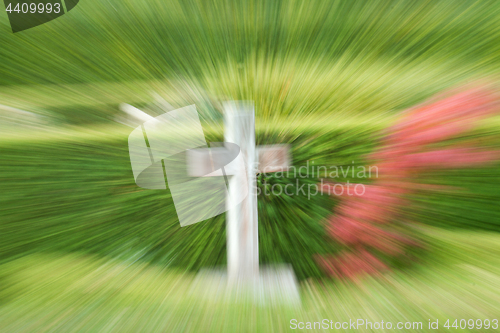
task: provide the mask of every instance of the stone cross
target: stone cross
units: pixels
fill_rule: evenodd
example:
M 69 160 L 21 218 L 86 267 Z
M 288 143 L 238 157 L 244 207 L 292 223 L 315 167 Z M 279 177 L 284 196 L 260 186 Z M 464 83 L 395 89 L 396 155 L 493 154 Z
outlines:
M 224 103 L 224 135 L 225 147 L 193 149 L 187 151 L 187 160 L 188 174 L 195 177 L 222 176 L 227 177 L 228 193 L 226 200 L 227 214 L 227 238 L 228 278 L 229 282 L 259 279 L 257 190 L 256 174 L 273 172 L 286 170 L 290 164 L 289 145 L 255 146 L 255 114 L 253 104 L 248 102 L 234 101 Z M 228 163 L 237 155 L 241 156 L 240 163 Z M 212 172 L 220 167 L 221 172 Z M 241 200 L 243 193 L 245 199 Z

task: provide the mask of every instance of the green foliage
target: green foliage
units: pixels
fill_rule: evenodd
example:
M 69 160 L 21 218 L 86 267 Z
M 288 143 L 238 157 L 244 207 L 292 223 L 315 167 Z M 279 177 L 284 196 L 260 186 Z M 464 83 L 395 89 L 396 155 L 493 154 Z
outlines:
M 0 224 L 0 258 L 5 261 L 31 253 L 48 252 L 75 252 L 91 253 L 129 260 L 139 260 L 194 270 L 204 267 L 224 266 L 226 262 L 225 219 L 223 215 L 192 226 L 180 227 L 169 191 L 140 189 L 135 185 L 129 159 L 125 130 L 107 139 L 70 137 L 53 140 L 8 141 L 2 142 L 0 166 L 3 190 L 0 194 L 2 217 Z M 319 277 L 323 274 L 312 259 L 313 254 L 335 253 L 338 247 L 325 233 L 323 226 L 324 220 L 330 213 L 335 201 L 318 194 L 307 198 L 307 186 L 318 181 L 317 175 L 312 177 L 312 165 L 339 166 L 365 165 L 362 157 L 373 148 L 377 132 L 369 126 L 339 128 L 328 131 L 323 128 L 277 130 L 259 129 L 257 135 L 259 144 L 287 142 L 292 145 L 293 165 L 297 167 L 309 165 L 309 171 L 287 177 L 260 175 L 259 180 L 262 192 L 265 181 L 269 195 L 259 197 L 260 259 L 262 263 L 291 263 L 299 278 Z M 431 181 L 458 186 L 461 190 L 450 193 L 429 193 L 415 198 L 416 208 L 408 207 L 408 219 L 434 225 L 489 229 L 500 232 L 500 224 L 496 207 L 500 194 L 495 190 L 500 184 L 497 167 L 488 169 L 451 171 L 438 175 L 429 175 Z M 273 195 L 270 187 L 274 184 L 292 184 L 288 191 L 297 194 L 296 183 L 305 188 L 296 195 Z M 206 133 L 207 141 L 221 141 L 219 131 L 208 129 Z M 338 178 L 333 181 L 369 182 L 369 179 L 357 179 L 349 173 L 346 178 Z
M 0 194 L 3 216 L 0 226 L 0 259 L 7 260 L 31 253 L 59 251 L 91 253 L 131 260 L 142 260 L 194 270 L 205 267 L 226 265 L 225 215 L 186 227 L 180 227 L 169 191 L 141 189 L 135 185 L 131 170 L 126 136 L 120 135 L 116 138 L 105 140 L 62 139 L 46 141 L 40 138 L 26 142 L 3 142 L 0 152 L 3 158 L 0 162 L 3 190 Z M 300 277 L 321 276 L 321 272 L 311 257 L 316 253 L 335 253 L 335 245 L 325 234 L 322 221 L 331 211 L 333 201 L 326 196 L 317 195 L 307 196 L 307 184 L 316 184 L 317 178 L 305 173 L 301 179 L 300 175 L 277 179 L 277 181 L 305 184 L 305 192 L 290 188 L 293 196 L 281 195 L 259 196 L 260 257 L 263 263 L 291 263 Z M 359 161 L 359 156 L 369 151 L 371 144 L 369 131 L 362 134 L 356 129 L 336 130 L 318 135 L 317 129 L 300 132 L 256 132 L 260 144 L 286 142 L 292 143 L 295 166 L 306 165 L 308 159 L 323 165 L 351 164 L 351 160 Z M 207 130 L 207 141 L 221 141 L 222 137 L 216 132 Z
M 185 105 L 179 100 L 199 92 L 214 100 L 235 99 L 254 100 L 258 106 L 257 113 L 263 120 L 283 115 L 294 119 L 298 115 L 335 113 L 344 115 L 372 112 L 381 113 L 408 107 L 445 88 L 479 76 L 498 74 L 500 51 L 500 3 L 493 1 L 407 1 L 335 1 L 325 0 L 303 1 L 203 1 L 199 0 L 147 1 L 134 0 L 114 1 L 87 0 L 63 17 L 38 27 L 15 34 L 9 31 L 6 15 L 0 17 L 0 60 L 0 84 L 25 89 L 27 85 L 39 85 L 45 92 L 39 99 L 24 95 L 24 100 L 9 101 L 16 91 L 1 96 L 3 105 L 15 103 L 28 109 L 47 101 L 43 107 L 54 113 L 62 112 L 61 106 L 73 107 L 75 118 L 80 120 L 85 112 L 70 105 L 105 100 L 113 106 L 121 102 L 147 102 L 151 100 L 150 91 L 164 92 L 174 106 Z M 103 81 L 116 83 L 115 89 L 101 88 Z M 103 109 L 103 115 L 109 114 L 109 110 Z
M 421 193 L 413 196 L 414 207 L 407 212 L 415 221 L 445 228 L 461 228 L 490 230 L 500 232 L 500 213 L 497 208 L 500 198 L 499 185 L 500 187 L 499 164 L 494 165 L 496 166 L 477 169 L 459 170 L 451 170 L 433 175 L 434 184 L 438 178 L 441 183 L 455 188 L 454 190 L 431 193 Z
M 120 102 L 148 105 L 156 92 L 177 108 L 195 103 L 206 121 L 207 141 L 221 141 L 219 101 L 231 99 L 252 100 L 256 103 L 258 144 L 291 143 L 295 167 L 314 160 L 316 165 L 339 166 L 365 165 L 362 157 L 374 147 L 379 131 L 391 121 L 390 113 L 413 105 L 449 86 L 482 76 L 498 75 L 500 67 L 500 1 L 269 1 L 135 0 L 109 1 L 85 0 L 59 20 L 13 35 L 4 16 L 0 16 L 0 104 L 45 114 L 57 124 L 86 125 L 82 128 L 59 128 L 46 133 L 23 131 L 17 141 L 2 137 L 0 141 L 0 307 L 0 327 L 14 331 L 22 321 L 25 332 L 47 326 L 47 330 L 111 330 L 109 325 L 119 321 L 121 331 L 190 331 L 194 326 L 213 325 L 207 330 L 220 331 L 229 317 L 229 331 L 260 331 L 279 330 L 298 313 L 264 309 L 204 305 L 193 307 L 193 300 L 183 300 L 187 292 L 186 276 L 175 272 L 226 265 L 224 215 L 189 227 L 180 228 L 169 191 L 142 190 L 134 184 L 127 148 L 127 131 L 110 125 Z M 323 317 L 341 320 L 360 316 L 377 321 L 383 318 L 400 321 L 393 309 L 405 309 L 403 317 L 426 322 L 431 312 L 441 319 L 455 315 L 462 319 L 473 313 L 478 318 L 493 317 L 499 301 L 494 289 L 498 282 L 497 235 L 457 231 L 441 243 L 437 242 L 425 258 L 428 267 L 396 273 L 381 281 L 370 280 L 360 288 L 335 282 L 304 284 L 304 318 Z M 314 197 L 273 195 L 259 199 L 260 256 L 261 263 L 291 263 L 300 280 L 322 275 L 311 255 L 337 252 L 337 245 L 324 233 L 323 222 L 336 202 L 320 195 Z M 446 227 L 482 228 L 500 232 L 498 166 L 486 169 L 453 171 L 430 175 L 428 182 L 460 187 L 462 192 L 423 194 L 413 198 L 417 206 L 408 208 L 408 220 Z M 314 184 L 318 179 L 311 178 L 261 176 L 261 184 Z M 452 304 L 453 309 L 422 308 L 421 304 Z M 467 291 L 475 282 L 480 296 Z M 365 182 L 348 176 L 345 180 Z M 269 322 L 261 318 L 281 318 Z M 444 232 L 432 229 L 432 235 Z

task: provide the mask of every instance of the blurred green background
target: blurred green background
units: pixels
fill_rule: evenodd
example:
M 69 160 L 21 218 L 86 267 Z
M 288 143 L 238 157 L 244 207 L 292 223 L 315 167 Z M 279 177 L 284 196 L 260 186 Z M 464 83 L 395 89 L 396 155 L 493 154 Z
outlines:
M 195 104 L 203 119 L 207 142 L 222 140 L 221 101 L 235 99 L 255 101 L 258 144 L 291 143 L 294 166 L 314 160 L 317 165 L 365 165 L 364 156 L 375 148 L 382 131 L 404 110 L 447 88 L 487 77 L 497 80 L 500 69 L 500 1 L 298 1 L 82 1 L 71 12 L 47 24 L 13 35 L 5 12 L 0 17 L 0 120 L 10 119 L 9 106 L 44 116 L 49 125 L 37 128 L 0 123 L 0 332 L 131 331 L 229 331 L 285 331 L 293 317 L 307 322 L 324 318 L 410 321 L 442 319 L 494 318 L 500 311 L 500 258 L 499 165 L 473 170 L 452 170 L 428 175 L 427 181 L 461 187 L 460 193 L 415 195 L 408 213 L 428 245 L 421 251 L 418 262 L 357 284 L 328 280 L 312 258 L 314 254 L 336 254 L 339 245 L 327 236 L 322 225 L 337 201 L 325 197 L 273 196 L 259 201 L 260 263 L 291 263 L 301 284 L 302 306 L 299 310 L 278 306 L 260 307 L 201 302 L 189 294 L 189 282 L 199 268 L 226 265 L 224 215 L 181 229 L 168 191 L 142 190 L 135 185 L 128 156 L 127 137 L 131 129 L 116 122 L 120 103 L 129 103 L 155 115 L 155 93 L 175 108 Z M 484 122 L 469 136 L 491 147 L 500 146 L 499 120 Z M 315 183 L 313 176 L 299 181 Z

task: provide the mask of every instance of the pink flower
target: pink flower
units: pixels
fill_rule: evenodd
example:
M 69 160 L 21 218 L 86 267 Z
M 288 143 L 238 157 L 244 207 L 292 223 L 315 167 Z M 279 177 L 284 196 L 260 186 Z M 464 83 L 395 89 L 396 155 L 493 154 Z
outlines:
M 500 151 L 485 150 L 470 144 L 437 149 L 428 145 L 444 142 L 474 127 L 475 121 L 484 118 L 499 110 L 500 95 L 493 90 L 484 86 L 456 93 L 441 100 L 434 99 L 432 103 L 415 107 L 404 114 L 401 121 L 389 128 L 380 148 L 368 157 L 378 162 L 378 177 L 372 185 L 364 185 L 363 193 L 343 191 L 334 215 L 328 219 L 327 228 L 329 235 L 351 251 L 346 251 L 335 258 L 317 257 L 318 262 L 330 276 L 355 279 L 357 275 L 372 274 L 388 267 L 373 254 L 379 252 L 394 256 L 404 255 L 406 246 L 420 246 L 409 234 L 409 230 L 402 234 L 402 227 L 397 228 L 394 222 L 398 219 L 402 220 L 404 210 L 410 204 L 402 195 L 421 190 L 453 190 L 454 188 L 419 183 L 419 176 L 428 169 L 482 166 L 487 163 L 492 163 L 500 160 Z M 357 184 L 333 183 L 322 183 L 321 190 L 335 195 L 335 186 L 340 185 L 354 189 Z

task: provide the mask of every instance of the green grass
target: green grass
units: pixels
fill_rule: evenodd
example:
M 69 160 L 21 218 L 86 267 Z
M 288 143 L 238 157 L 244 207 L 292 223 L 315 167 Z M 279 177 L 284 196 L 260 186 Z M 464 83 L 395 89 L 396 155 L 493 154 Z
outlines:
M 500 284 L 500 235 L 493 233 L 464 231 L 454 232 L 425 227 L 424 233 L 434 244 L 428 251 L 428 259 L 408 270 L 387 272 L 378 277 L 366 278 L 356 283 L 303 281 L 300 288 L 302 303 L 300 307 L 280 305 L 227 304 L 220 300 L 200 299 L 199 295 L 193 295 L 191 286 L 194 276 L 162 266 L 148 265 L 130 260 L 112 260 L 79 253 L 68 255 L 58 253 L 30 255 L 1 266 L 0 311 L 0 326 L 4 332 L 99 332 L 155 332 L 160 331 L 183 332 L 281 332 L 290 331 L 290 320 L 295 318 L 299 321 L 320 321 L 325 318 L 341 322 L 360 318 L 374 322 L 423 322 L 423 332 L 433 331 L 426 328 L 429 320 L 439 320 L 441 330 L 447 319 L 488 319 L 498 318 L 500 299 L 498 291 Z M 366 333 L 372 330 L 359 329 Z
M 464 1 L 457 5 L 454 1 L 307 1 L 208 1 L 103 1 L 91 0 L 80 3 L 67 15 L 41 26 L 15 34 L 10 33 L 6 15 L 0 16 L 0 67 L 0 103 L 60 115 L 68 122 L 89 122 L 91 110 L 79 107 L 93 103 L 103 106 L 100 115 L 103 119 L 121 102 L 145 103 L 151 100 L 151 92 L 160 93 L 176 107 L 197 102 L 199 108 L 217 106 L 218 101 L 228 99 L 254 100 L 259 107 L 256 113 L 265 120 L 284 116 L 297 121 L 308 115 L 384 113 L 408 107 L 445 88 L 486 76 L 498 77 L 500 50 L 500 4 L 495 1 Z

